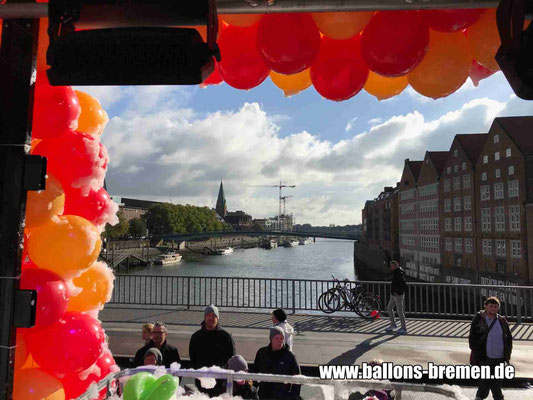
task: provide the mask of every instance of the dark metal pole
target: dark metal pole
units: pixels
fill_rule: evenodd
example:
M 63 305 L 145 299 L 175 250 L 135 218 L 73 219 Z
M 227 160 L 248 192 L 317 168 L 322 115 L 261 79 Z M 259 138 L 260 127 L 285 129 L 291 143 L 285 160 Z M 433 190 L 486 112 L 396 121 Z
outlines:
M 2 40 L 0 50 L 0 207 L 0 399 L 11 399 L 13 378 L 16 337 L 14 322 L 15 293 L 19 286 L 19 280 L 23 239 L 23 230 L 22 223 L 24 219 L 26 203 L 26 191 L 24 187 L 25 161 L 31 141 L 32 112 L 33 104 L 33 80 L 36 70 L 37 39 L 39 30 L 39 19 L 29 20 L 16 19 L 3 22 Z

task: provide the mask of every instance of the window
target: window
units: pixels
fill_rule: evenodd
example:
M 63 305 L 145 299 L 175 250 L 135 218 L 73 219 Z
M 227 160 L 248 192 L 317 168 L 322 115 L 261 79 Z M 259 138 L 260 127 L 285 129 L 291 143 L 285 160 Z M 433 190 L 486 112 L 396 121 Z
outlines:
M 470 232 L 472 231 L 472 217 L 465 217 L 464 220 L 464 230 Z
M 491 230 L 491 225 L 490 208 L 482 208 L 481 211 L 481 224 L 482 232 L 490 232 Z
M 467 175 L 463 175 L 463 189 L 469 189 L 470 187 L 470 174 L 465 174 Z
M 494 199 L 503 199 L 504 197 L 504 192 L 503 183 L 499 182 L 501 183 L 498 183 L 494 184 Z
M 453 180 L 453 190 L 460 190 L 461 188 L 461 178 L 459 177 L 454 177 Z
M 458 171 L 458 165 L 455 165 L 454 168 L 454 172 L 457 173 Z
M 505 240 L 495 240 L 496 254 L 496 256 L 502 257 L 506 257 Z
M 512 205 L 514 206 L 509 206 L 510 222 L 510 231 L 517 232 L 521 231 L 520 230 L 520 206 L 518 205 Z
M 465 253 L 467 253 L 471 254 L 473 252 L 472 243 L 472 239 L 468 238 L 465 238 L 464 242 L 465 248 Z
M 462 253 L 462 238 L 455 238 L 455 252 L 458 253 Z
M 495 134 L 493 138 L 494 139 L 494 143 L 499 143 L 499 135 L 497 134 Z
M 511 148 L 507 148 L 506 151 L 506 156 L 507 158 L 511 157 Z
M 521 258 L 521 242 L 517 240 L 512 240 L 510 241 L 511 249 L 511 257 L 514 258 Z
M 445 218 L 445 231 L 452 231 L 452 222 L 451 218 Z
M 454 157 L 458 157 L 458 151 L 456 148 L 453 153 Z
M 500 158 L 499 152 L 495 152 L 494 154 L 494 158 L 496 162 L 497 161 L 501 159 Z
M 505 220 L 504 207 L 496 207 L 494 212 L 495 218 L 495 231 L 498 232 L 504 232 L 505 230 Z
M 509 166 L 508 169 L 508 175 L 514 175 L 514 166 Z
M 445 199 L 444 202 L 444 212 L 450 212 L 451 210 L 451 199 Z
M 501 173 L 500 169 L 496 169 L 495 172 L 495 178 L 499 178 L 501 177 Z
M 462 218 L 460 217 L 455 217 L 454 220 L 454 231 L 459 232 L 462 230 Z
M 465 171 L 466 169 L 466 162 L 463 162 L 462 165 L 462 171 Z
M 444 182 L 444 192 L 450 192 L 451 185 L 450 184 L 450 179 L 445 179 Z
M 488 162 L 488 155 L 484 155 L 483 158 L 483 164 L 487 164 Z
M 460 197 L 456 197 L 455 199 L 454 197 L 454 211 L 461 211 L 461 199 Z
M 518 180 L 508 181 L 508 194 L 509 198 L 519 197 L 519 188 L 518 184 L 519 182 Z
M 447 167 L 447 174 L 451 174 L 451 167 Z
M 453 251 L 452 250 L 452 239 L 450 238 L 445 238 L 445 250 L 449 252 Z
M 481 177 L 482 181 L 486 181 L 487 179 L 487 173 L 485 172 L 483 172 Z
M 482 251 L 483 255 L 488 255 L 488 256 L 492 255 L 492 244 L 490 239 L 482 239 Z
M 464 210 L 471 210 L 471 196 L 465 196 L 464 199 Z
M 490 200 L 490 186 L 488 185 L 484 185 L 486 186 L 481 186 L 481 199 L 482 201 L 486 200 Z

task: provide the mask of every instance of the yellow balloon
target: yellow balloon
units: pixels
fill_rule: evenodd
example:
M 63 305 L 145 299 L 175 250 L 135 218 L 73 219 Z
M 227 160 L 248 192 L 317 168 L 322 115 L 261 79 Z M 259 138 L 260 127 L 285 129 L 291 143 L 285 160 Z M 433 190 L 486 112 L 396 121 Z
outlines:
M 376 73 L 372 71 L 369 71 L 369 75 L 365 84 L 364 89 L 366 92 L 374 96 L 379 100 L 387 99 L 399 94 L 407 87 L 408 81 L 406 76 L 402 76 L 393 78 L 385 77 Z
M 408 81 L 415 91 L 425 96 L 436 99 L 447 96 L 454 92 L 462 86 L 468 77 L 472 62 L 472 58 L 465 35 L 461 31 L 449 33 L 443 33 L 431 30 L 430 33 L 430 42 L 429 49 L 422 61 L 414 70 L 407 74 Z
M 73 284 L 82 290 L 80 293 L 70 298 L 68 311 L 76 311 L 83 312 L 95 309 L 102 309 L 105 303 L 110 300 L 112 294 L 114 275 L 110 268 L 103 262 L 95 262 L 90 268 L 85 271 L 78 277 L 73 279 Z
M 27 369 L 23 369 L 15 374 L 13 392 L 13 400 L 65 400 L 65 395 L 63 386 L 59 379 L 39 368 L 31 368 Z
M 283 90 L 285 96 L 288 97 L 297 94 L 302 91 L 308 88 L 311 84 L 310 72 L 309 68 L 305 70 L 295 74 L 289 75 L 280 74 L 273 71 L 270 72 L 270 77 L 276 86 Z
M 27 195 L 26 218 L 25 220 L 26 228 L 31 228 L 42 224 L 49 221 L 52 217 L 57 216 L 62 214 L 64 209 L 65 197 L 63 189 L 59 181 L 52 175 L 48 175 L 46 182 L 46 186 L 45 190 L 39 191 L 29 191 Z
M 65 215 L 29 230 L 29 235 L 27 248 L 30 259 L 41 268 L 51 270 L 65 279 L 69 279 L 79 275 L 96 261 L 101 247 L 101 241 L 99 233 L 96 227 L 84 218 L 72 215 Z
M 77 130 L 94 136 L 102 133 L 109 119 L 106 112 L 103 109 L 98 100 L 94 97 L 82 91 L 75 91 L 78 98 L 81 110 L 81 113 L 78 120 L 78 126 Z
M 311 14 L 319 30 L 325 35 L 333 39 L 340 40 L 344 40 L 354 36 L 361 32 L 368 23 L 373 15 L 373 11 L 366 11 L 362 12 L 333 12 L 313 13 Z

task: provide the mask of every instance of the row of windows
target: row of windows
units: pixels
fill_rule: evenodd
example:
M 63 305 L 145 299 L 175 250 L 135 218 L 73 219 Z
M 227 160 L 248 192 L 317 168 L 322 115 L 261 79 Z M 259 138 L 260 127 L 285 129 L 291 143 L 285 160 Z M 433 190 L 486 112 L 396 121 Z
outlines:
M 415 241 L 416 237 L 414 236 L 409 236 L 401 235 L 401 244 L 405 246 L 415 246 Z
M 410 214 L 414 213 L 415 210 L 414 205 L 415 204 L 407 204 L 409 205 L 404 205 L 400 206 L 400 213 L 401 215 Z
M 414 199 L 414 195 L 415 191 L 414 189 L 410 189 L 412 190 L 402 191 L 400 194 L 400 200 L 405 200 Z
M 463 185 L 463 189 L 469 189 L 471 185 L 471 183 L 470 174 L 466 174 L 462 176 Z M 461 178 L 462 177 L 458 176 L 457 177 L 453 177 L 453 189 L 454 191 L 461 190 Z M 451 180 L 449 179 L 445 179 L 444 182 L 444 192 L 450 192 L 451 186 Z
M 500 159 L 500 154 L 499 152 L 495 152 L 494 155 L 494 161 L 499 161 Z M 483 164 L 487 164 L 489 160 L 489 156 L 488 155 L 484 155 L 483 158 Z M 506 151 L 506 158 L 512 157 L 511 156 L 511 148 L 507 148 Z M 495 143 L 497 143 L 496 141 Z
M 506 257 L 506 240 L 494 240 L 495 254 L 493 254 L 493 239 L 482 239 L 482 254 L 488 256 L 496 255 L 497 256 Z M 521 242 L 518 240 L 510 240 L 511 258 L 521 258 Z
M 451 238 L 445 238 L 445 251 L 449 252 L 462 253 L 463 251 L 463 238 L 457 238 L 453 239 Z M 473 239 L 469 238 L 464 238 L 464 252 L 470 255 L 473 251 Z
M 433 218 L 435 219 L 424 219 L 419 221 L 420 232 L 423 233 L 438 233 L 438 218 Z
M 508 169 L 508 175 L 510 176 L 514 175 L 514 166 L 509 166 Z M 499 169 L 495 169 L 494 172 L 495 174 L 495 178 L 500 178 L 501 176 L 501 170 Z M 481 175 L 481 179 L 482 181 L 486 181 L 488 177 L 487 172 L 483 172 Z
M 520 232 L 520 205 L 514 205 L 509 207 L 509 230 L 515 232 Z M 494 218 L 495 232 L 501 232 L 505 231 L 505 212 L 504 207 L 494 207 Z M 491 232 L 491 221 L 492 221 L 490 208 L 481 208 L 481 228 L 482 232 Z
M 432 184 L 420 187 L 418 190 L 418 193 L 419 197 L 424 197 L 434 195 L 438 193 L 438 183 L 434 183 L 436 184 Z
M 514 180 L 512 181 L 508 181 L 508 198 L 512 198 L 519 197 L 519 180 Z M 504 186 L 503 182 L 494 184 L 494 199 L 496 200 L 505 199 L 504 192 Z M 480 187 L 481 200 L 486 201 L 490 200 L 490 185 L 485 185 Z
M 420 239 L 420 245 L 422 248 L 431 249 L 439 249 L 439 237 L 429 237 L 421 236 Z
M 437 212 L 438 208 L 438 199 L 434 199 L 436 200 L 432 200 L 421 202 L 419 204 L 419 209 L 421 213 L 436 212 Z
M 460 217 L 457 217 L 453 218 L 453 230 L 456 232 L 461 232 L 463 229 L 463 219 Z M 464 217 L 464 231 L 469 232 L 473 231 L 472 230 L 472 217 L 468 216 L 470 217 Z M 445 218 L 445 231 L 451 232 L 452 230 L 452 218 Z
M 471 210 L 471 196 L 466 196 L 463 198 L 464 210 L 466 211 Z M 457 197 L 453 199 L 453 206 L 454 204 L 453 210 L 456 211 L 461 211 L 461 197 Z M 451 212 L 451 199 L 444 199 L 444 212 Z

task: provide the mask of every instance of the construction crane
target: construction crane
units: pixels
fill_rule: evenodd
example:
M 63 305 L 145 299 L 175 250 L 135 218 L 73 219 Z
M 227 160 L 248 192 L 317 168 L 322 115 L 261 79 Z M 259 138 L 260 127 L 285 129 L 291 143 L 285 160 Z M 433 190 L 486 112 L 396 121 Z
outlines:
M 278 222 L 282 221 L 281 220 L 282 210 L 282 200 L 284 205 L 285 205 L 285 200 L 282 195 L 282 188 L 293 188 L 297 186 L 295 185 L 288 185 L 282 184 L 281 180 L 279 184 L 280 185 L 253 185 L 249 187 L 274 187 L 279 188 L 279 205 Z M 292 196 L 285 196 L 285 198 L 290 197 Z
M 283 201 L 283 215 L 286 215 L 286 199 L 293 197 L 294 196 L 291 195 L 287 196 L 283 196 L 279 198 Z

